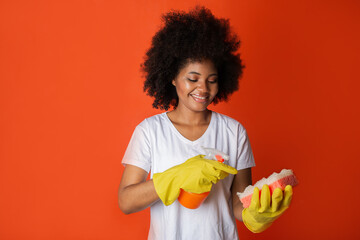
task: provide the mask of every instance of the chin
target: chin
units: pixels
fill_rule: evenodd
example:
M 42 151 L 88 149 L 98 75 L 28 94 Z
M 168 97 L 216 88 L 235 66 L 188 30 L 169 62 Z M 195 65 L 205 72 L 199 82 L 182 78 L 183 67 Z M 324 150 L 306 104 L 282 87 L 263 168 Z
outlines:
M 207 111 L 208 103 L 207 105 L 197 106 L 192 106 L 190 109 L 195 112 L 200 112 Z

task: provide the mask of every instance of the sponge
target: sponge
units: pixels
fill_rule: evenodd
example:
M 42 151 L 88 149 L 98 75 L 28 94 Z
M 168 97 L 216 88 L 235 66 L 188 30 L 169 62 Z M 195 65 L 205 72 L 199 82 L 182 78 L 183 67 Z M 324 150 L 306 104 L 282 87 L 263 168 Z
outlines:
M 295 186 L 299 183 L 298 182 L 292 170 L 288 169 L 284 169 L 279 173 L 275 173 L 271 174 L 268 178 L 264 178 L 260 180 L 254 185 L 250 185 L 241 193 L 238 192 L 237 194 L 244 207 L 245 208 L 249 207 L 251 202 L 251 198 L 255 187 L 256 187 L 260 190 L 260 194 L 261 194 L 261 190 L 264 184 L 268 184 L 271 194 L 277 188 L 281 188 L 283 191 L 287 185 Z

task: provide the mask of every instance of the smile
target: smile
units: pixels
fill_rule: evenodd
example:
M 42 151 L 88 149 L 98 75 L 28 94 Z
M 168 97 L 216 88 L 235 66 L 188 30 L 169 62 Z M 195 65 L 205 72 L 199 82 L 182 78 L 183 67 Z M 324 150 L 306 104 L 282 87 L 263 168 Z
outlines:
M 208 97 L 209 96 L 203 96 L 191 94 L 191 95 L 196 102 L 198 102 L 203 103 L 207 101 Z

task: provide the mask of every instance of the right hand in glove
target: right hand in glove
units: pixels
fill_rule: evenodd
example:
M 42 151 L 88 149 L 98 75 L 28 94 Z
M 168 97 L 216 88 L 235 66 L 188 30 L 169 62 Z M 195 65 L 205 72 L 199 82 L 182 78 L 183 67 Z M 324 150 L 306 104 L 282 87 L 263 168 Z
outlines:
M 167 206 L 173 203 L 178 197 L 180 193 L 180 188 L 186 191 L 199 194 L 210 191 L 213 183 L 217 183 L 221 179 L 223 179 L 230 174 L 236 174 L 237 170 L 232 167 L 214 160 L 205 159 L 203 155 L 199 155 L 189 159 L 185 162 L 169 169 L 161 173 L 155 173 L 153 176 L 153 182 L 157 193 L 163 203 Z

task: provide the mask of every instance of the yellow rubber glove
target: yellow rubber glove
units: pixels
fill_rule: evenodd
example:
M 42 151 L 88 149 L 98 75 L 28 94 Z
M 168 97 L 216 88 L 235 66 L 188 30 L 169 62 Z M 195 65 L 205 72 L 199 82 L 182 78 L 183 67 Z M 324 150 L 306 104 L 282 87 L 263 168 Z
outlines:
M 234 168 L 218 161 L 205 159 L 203 155 L 199 155 L 189 159 L 185 162 L 169 169 L 161 173 L 155 173 L 153 176 L 153 180 L 156 191 L 162 202 L 167 206 L 173 203 L 178 198 L 181 188 L 186 191 L 194 193 L 202 193 L 210 191 L 213 184 L 226 177 L 230 174 L 236 174 L 237 170 Z
M 251 231 L 255 233 L 259 233 L 267 229 L 276 219 L 282 215 L 289 206 L 291 202 L 293 193 L 291 184 L 286 186 L 283 195 L 283 191 L 279 188 L 276 188 L 270 197 L 270 191 L 268 185 L 264 185 L 261 192 L 261 196 L 259 199 L 259 188 L 255 187 L 252 197 L 250 207 L 243 209 L 242 214 L 243 221 L 246 227 Z

